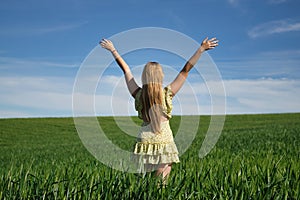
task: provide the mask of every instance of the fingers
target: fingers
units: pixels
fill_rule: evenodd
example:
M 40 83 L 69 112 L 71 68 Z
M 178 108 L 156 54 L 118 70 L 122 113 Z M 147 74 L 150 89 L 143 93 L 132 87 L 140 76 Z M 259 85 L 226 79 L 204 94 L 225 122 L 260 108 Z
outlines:
M 201 45 L 205 50 L 207 50 L 214 49 L 217 45 L 218 47 L 218 42 L 219 42 L 216 37 L 214 37 L 210 39 L 209 40 L 207 36 L 203 41 Z
M 218 41 L 216 37 L 214 37 L 208 40 L 208 42 L 209 48 L 212 49 L 217 46 L 218 46 L 219 39 Z
M 99 43 L 102 44 L 111 44 L 112 42 L 110 40 L 106 39 L 103 38 Z
M 112 46 L 113 46 L 112 42 L 109 40 L 104 38 L 98 43 L 100 44 L 102 48 L 108 49 Z
M 217 37 L 216 39 L 215 37 L 208 40 L 208 41 L 212 43 L 218 43 Z
M 112 52 L 116 49 L 115 48 L 113 44 L 110 40 L 104 38 L 98 43 L 102 46 L 101 47 Z
M 219 42 L 216 37 L 214 37 L 210 39 L 209 40 L 207 36 L 203 41 L 202 43 L 218 43 Z
M 219 41 L 215 38 L 213 38 L 209 40 L 210 44 L 217 46 Z
M 107 44 L 108 42 L 108 40 L 106 39 L 102 39 L 100 42 L 100 44 Z

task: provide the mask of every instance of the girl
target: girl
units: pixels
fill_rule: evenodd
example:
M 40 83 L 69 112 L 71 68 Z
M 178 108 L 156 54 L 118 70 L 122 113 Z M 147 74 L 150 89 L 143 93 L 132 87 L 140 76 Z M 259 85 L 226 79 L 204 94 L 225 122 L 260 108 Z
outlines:
M 127 86 L 130 93 L 135 99 L 135 108 L 138 113 L 138 117 L 142 119 L 143 121 L 134 149 L 133 153 L 136 158 L 143 163 L 146 170 L 149 171 L 155 169 L 157 176 L 161 176 L 164 181 L 170 174 L 172 163 L 179 163 L 178 151 L 173 139 L 173 135 L 169 125 L 169 119 L 171 118 L 172 104 L 172 99 L 180 89 L 184 83 L 190 71 L 196 63 L 204 51 L 212 49 L 218 46 L 218 41 L 215 37 L 211 39 L 205 38 L 194 54 L 186 63 L 175 79 L 165 88 L 162 87 L 164 74 L 161 65 L 156 62 L 148 62 L 143 69 L 142 78 L 142 87 L 139 87 L 135 81 L 128 65 L 119 54 L 110 40 L 102 39 L 100 43 L 101 46 L 111 52 L 116 61 L 124 73 Z

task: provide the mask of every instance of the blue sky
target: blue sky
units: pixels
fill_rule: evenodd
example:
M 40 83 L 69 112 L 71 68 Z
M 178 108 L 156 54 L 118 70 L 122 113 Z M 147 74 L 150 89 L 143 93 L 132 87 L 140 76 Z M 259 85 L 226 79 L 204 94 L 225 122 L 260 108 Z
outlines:
M 226 92 L 226 113 L 261 113 L 300 112 L 300 33 L 300 2 L 296 0 L 231 0 L 149 1 L 128 0 L 120 1 L 98 1 L 94 0 L 84 1 L 75 0 L 45 1 L 30 0 L 26 1 L 12 1 L 1 1 L 0 11 L 0 117 L 72 116 L 72 94 L 75 78 L 81 64 L 90 51 L 95 48 L 101 38 L 111 36 L 130 29 L 146 27 L 162 27 L 180 32 L 199 42 L 206 36 L 216 36 L 220 41 L 220 46 L 209 53 L 219 70 L 223 80 Z M 184 64 L 184 60 L 160 51 L 145 50 L 130 53 L 124 56 L 129 65 L 137 68 L 152 59 L 171 66 L 169 69 L 178 69 Z M 97 100 L 96 111 L 98 115 L 112 115 L 112 110 L 107 108 L 111 103 L 111 95 L 108 91 L 108 87 L 117 88 L 115 83 L 122 78 L 122 73 L 113 63 L 109 69 L 114 73 L 105 75 L 102 80 L 109 86 L 105 87 L 98 87 L 95 99 Z M 190 81 L 194 89 L 199 88 L 199 98 L 200 114 L 210 114 L 209 94 L 204 82 L 195 80 L 191 76 Z M 175 100 L 175 104 L 189 105 L 188 90 L 183 90 Z M 121 94 L 127 97 L 118 101 L 118 105 L 127 105 L 130 114 L 134 114 L 134 110 L 128 106 L 132 101 L 127 93 Z M 192 107 L 186 110 L 183 114 L 195 114 Z M 120 91 L 124 90 L 124 82 L 120 82 Z M 124 111 L 116 114 L 128 114 Z M 175 114 L 182 112 L 175 109 Z M 139 69 L 134 75 L 139 75 Z

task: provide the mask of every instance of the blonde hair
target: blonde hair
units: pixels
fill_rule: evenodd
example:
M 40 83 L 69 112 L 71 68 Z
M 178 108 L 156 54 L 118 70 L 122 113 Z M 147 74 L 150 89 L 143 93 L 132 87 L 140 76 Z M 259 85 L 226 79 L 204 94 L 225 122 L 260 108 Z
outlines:
M 151 128 L 154 133 L 159 133 L 161 128 L 160 124 L 162 113 L 163 93 L 162 86 L 164 74 L 163 73 L 162 68 L 160 64 L 156 62 L 148 62 L 145 66 L 142 75 L 142 84 L 143 84 L 142 88 L 141 101 L 143 106 L 142 113 L 143 119 L 150 123 Z

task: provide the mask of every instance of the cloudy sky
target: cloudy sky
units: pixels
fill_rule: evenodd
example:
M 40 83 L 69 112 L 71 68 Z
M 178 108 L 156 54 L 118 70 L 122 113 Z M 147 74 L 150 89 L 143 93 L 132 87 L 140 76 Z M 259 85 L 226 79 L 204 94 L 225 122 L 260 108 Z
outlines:
M 92 105 L 96 115 L 121 115 L 134 114 L 133 101 L 126 89 L 121 71 L 114 63 L 102 66 L 101 59 L 107 56 L 97 45 L 101 38 L 111 38 L 125 31 L 146 27 L 157 27 L 175 31 L 199 43 L 206 37 L 217 37 L 220 41 L 219 47 L 208 53 L 221 77 L 226 101 L 225 112 L 229 114 L 238 113 L 267 113 L 300 112 L 300 13 L 300 2 L 296 0 L 193 0 L 186 1 L 172 0 L 160 1 L 156 0 L 140 1 L 136 0 L 110 1 L 98 1 L 94 0 L 82 1 L 77 0 L 41 1 L 34 0 L 22 1 L 1 1 L 0 12 L 0 118 L 17 117 L 72 116 L 73 88 L 83 62 L 91 52 L 98 53 L 99 69 L 106 69 L 104 74 L 93 74 L 89 80 L 97 80 L 94 93 L 74 95 L 82 103 L 83 111 L 85 106 L 90 106 L 91 102 L 85 102 L 86 95 L 92 95 L 95 100 Z M 207 80 L 194 70 L 183 88 L 174 100 L 174 114 L 212 114 L 212 105 L 216 108 L 225 106 L 217 101 L 212 103 L 212 97 L 223 96 L 222 89 L 214 80 Z M 186 60 L 171 52 L 167 52 L 156 49 L 142 49 L 127 53 L 124 57 L 133 70 L 139 84 L 142 66 L 148 61 L 153 60 L 160 62 L 164 67 L 166 85 L 175 78 L 177 72 L 184 64 Z M 149 40 L 156 42 L 162 38 L 152 37 L 149 33 Z M 122 49 L 121 43 L 115 43 L 117 49 Z M 213 90 L 209 90 L 209 85 L 213 86 Z

